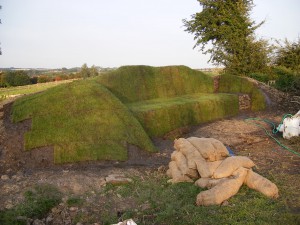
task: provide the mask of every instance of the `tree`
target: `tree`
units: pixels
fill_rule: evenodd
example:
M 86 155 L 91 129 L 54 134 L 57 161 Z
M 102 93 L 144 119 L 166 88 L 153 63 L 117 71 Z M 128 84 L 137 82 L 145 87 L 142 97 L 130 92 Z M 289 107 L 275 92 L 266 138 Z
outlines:
M 277 48 L 275 59 L 275 65 L 279 66 L 283 66 L 292 70 L 297 74 L 300 74 L 300 39 L 298 36 L 298 40 L 294 42 L 291 42 L 286 39 L 285 38 L 284 44 L 281 44 L 280 41 L 276 41 L 279 45 Z
M 90 77 L 90 71 L 86 63 L 84 63 L 81 68 L 80 72 L 80 76 L 84 78 L 84 79 Z
M 1 72 L 0 73 L 0 87 L 6 87 L 5 74 Z
M 217 65 L 223 65 L 227 71 L 235 74 L 244 75 L 260 70 L 265 67 L 268 60 L 268 52 L 266 48 L 266 42 L 262 40 L 255 41 L 254 31 L 263 24 L 264 21 L 257 25 L 250 18 L 250 12 L 254 5 L 252 0 L 198 0 L 198 1 L 202 7 L 202 11 L 191 16 L 191 20 L 184 19 L 183 22 L 187 32 L 194 34 L 194 38 L 196 41 L 194 48 L 199 46 L 201 50 L 205 54 L 209 53 L 211 56 L 209 61 Z
M 100 75 L 99 74 L 97 68 L 93 65 L 90 69 L 90 74 L 92 77 Z
M 31 84 L 30 78 L 26 72 L 24 71 L 8 71 L 4 73 L 4 77 L 0 80 L 2 80 L 1 82 L 3 86 L 20 86 L 27 85 Z

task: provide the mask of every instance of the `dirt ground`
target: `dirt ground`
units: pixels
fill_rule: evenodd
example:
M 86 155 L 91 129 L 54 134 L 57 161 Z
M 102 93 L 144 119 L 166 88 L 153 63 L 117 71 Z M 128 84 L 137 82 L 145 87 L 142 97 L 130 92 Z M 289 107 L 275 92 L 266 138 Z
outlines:
M 105 177 L 111 174 L 134 174 L 138 175 L 148 171 L 160 169 L 167 166 L 170 159 L 170 154 L 174 151 L 173 140 L 177 137 L 209 137 L 218 139 L 231 149 L 237 155 L 249 156 L 255 163 L 258 172 L 274 181 L 280 180 L 282 186 L 294 186 L 295 193 L 287 202 L 288 207 L 295 213 L 300 213 L 300 157 L 278 146 L 271 138 L 267 137 L 262 129 L 253 125 L 246 123 L 245 119 L 251 117 L 257 117 L 270 120 L 278 124 L 284 114 L 289 113 L 293 114 L 300 110 L 300 105 L 290 101 L 292 97 L 274 90 L 266 86 L 260 86 L 268 97 L 268 109 L 263 112 L 254 113 L 245 111 L 241 112 L 239 116 L 220 120 L 193 127 L 179 129 L 168 134 L 163 138 L 157 138 L 153 140 L 160 153 L 148 154 L 138 149 L 134 146 L 129 146 L 129 160 L 125 162 L 89 162 L 63 165 L 56 165 L 52 164 L 53 152 L 53 147 L 46 147 L 26 152 L 22 149 L 24 144 L 23 138 L 26 131 L 30 129 L 31 123 L 30 119 L 14 125 L 10 120 L 10 116 L 12 103 L 5 104 L 0 111 L 0 189 L 1 193 L 0 200 L 0 210 L 10 208 L 22 201 L 22 192 L 34 184 L 47 183 L 55 185 L 64 193 L 82 194 L 102 187 L 105 183 Z M 297 138 L 290 141 L 284 141 L 278 133 L 277 137 L 285 144 L 297 151 L 300 152 L 300 142 Z M 272 128 L 266 126 L 268 130 Z

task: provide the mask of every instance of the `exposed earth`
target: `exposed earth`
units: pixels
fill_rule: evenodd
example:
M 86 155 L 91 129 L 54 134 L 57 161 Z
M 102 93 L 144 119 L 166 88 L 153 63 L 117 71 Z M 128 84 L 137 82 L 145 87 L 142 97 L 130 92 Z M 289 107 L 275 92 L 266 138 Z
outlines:
M 218 139 L 231 149 L 237 155 L 249 156 L 255 163 L 257 171 L 262 175 L 272 179 L 275 183 L 280 181 L 282 187 L 293 186 L 294 192 L 292 198 L 287 200 L 287 205 L 292 212 L 300 214 L 300 157 L 282 148 L 269 138 L 261 128 L 245 122 L 247 117 L 257 117 L 269 120 L 279 124 L 284 114 L 288 113 L 295 114 L 300 108 L 300 104 L 291 101 L 292 97 L 261 84 L 259 84 L 268 97 L 268 107 L 266 111 L 255 113 L 242 110 L 239 116 L 204 124 L 198 126 L 179 129 L 168 134 L 161 138 L 157 138 L 153 140 L 160 152 L 153 154 L 146 153 L 133 146 L 129 146 L 129 160 L 125 162 L 87 162 L 75 164 L 57 165 L 52 164 L 53 152 L 53 147 L 46 147 L 26 152 L 23 149 L 23 141 L 24 133 L 30 129 L 31 123 L 30 119 L 14 125 L 10 120 L 10 115 L 12 103 L 4 102 L 0 103 L 0 189 L 1 193 L 0 200 L 0 210 L 11 208 L 22 201 L 24 191 L 36 184 L 48 183 L 56 186 L 67 196 L 74 194 L 81 195 L 103 188 L 106 183 L 105 178 L 111 174 L 122 174 L 126 176 L 141 176 L 154 170 L 164 172 L 170 160 L 170 154 L 174 151 L 173 144 L 174 138 L 195 136 L 200 137 L 210 137 Z M 63 203 L 52 212 L 52 216 L 58 221 L 62 221 L 66 224 L 71 224 L 72 215 L 80 209 L 69 208 Z M 300 138 L 294 138 L 290 141 L 284 140 L 278 133 L 277 138 L 289 147 L 299 152 Z M 101 202 L 91 199 L 91 205 L 101 208 Z M 79 210 L 91 210 L 87 208 Z M 269 126 L 264 126 L 270 130 Z

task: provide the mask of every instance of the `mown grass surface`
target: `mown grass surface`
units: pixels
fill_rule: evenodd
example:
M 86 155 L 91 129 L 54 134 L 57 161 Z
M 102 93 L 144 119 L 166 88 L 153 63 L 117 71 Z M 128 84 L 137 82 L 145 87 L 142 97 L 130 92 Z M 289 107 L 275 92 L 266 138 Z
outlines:
M 230 199 L 228 206 L 196 206 L 195 203 L 197 194 L 204 189 L 196 187 L 191 183 L 181 183 L 173 185 L 167 183 L 168 178 L 163 174 L 152 173 L 141 178 L 135 178 L 133 183 L 122 186 L 107 186 L 104 193 L 109 201 L 105 202 L 99 216 L 104 224 L 110 224 L 130 218 L 131 218 L 138 224 L 157 224 L 161 225 L 170 224 L 174 225 L 191 224 L 191 225 L 198 224 L 285 224 L 299 224 L 300 220 L 299 215 L 289 212 L 285 205 L 285 196 L 275 200 L 266 197 L 259 193 L 244 186 L 240 190 L 235 196 Z M 122 208 L 125 204 L 128 206 Z
M 74 80 L 64 80 L 66 81 L 62 81 L 43 83 L 30 85 L 14 87 L 4 88 L 0 88 L 0 100 L 2 95 L 2 98 L 8 97 L 12 95 L 16 95 L 31 94 L 43 91 L 61 84 L 69 83 L 73 81 Z
M 118 68 L 120 69 L 105 74 L 98 78 L 99 82 L 104 85 L 120 99 L 123 103 L 129 103 L 159 98 L 166 98 L 197 93 L 213 93 L 214 89 L 212 77 L 199 71 L 193 70 L 187 67 L 183 66 L 152 67 L 150 66 L 125 66 Z
M 151 136 L 160 136 L 175 129 L 186 126 L 189 126 L 222 118 L 237 115 L 239 111 L 238 100 L 238 95 L 222 94 L 212 94 L 198 93 L 198 94 L 179 96 L 181 97 L 167 98 L 162 98 L 132 103 L 127 105 L 133 112 L 147 132 Z
M 152 143 L 140 124 L 134 117 L 127 107 L 120 102 L 114 95 L 103 86 L 97 83 L 93 80 L 83 80 L 55 87 L 44 92 L 19 99 L 13 104 L 12 121 L 17 122 L 27 119 L 32 119 L 32 129 L 25 134 L 25 149 L 28 150 L 44 146 L 54 146 L 54 163 L 60 163 L 73 162 L 91 160 L 127 160 L 127 143 L 129 143 L 151 152 L 155 151 Z
M 264 95 L 263 94 L 256 86 L 245 78 L 237 76 L 229 75 L 225 74 L 227 75 L 221 75 L 220 77 L 219 88 L 219 92 L 230 93 L 245 93 L 249 94 L 252 100 L 251 103 L 251 110 L 254 111 L 264 110 L 266 106 L 265 99 Z
M 42 218 L 47 215 L 48 212 L 54 207 L 60 203 L 62 196 L 58 189 L 52 186 L 48 185 L 38 185 L 27 191 L 24 194 L 25 199 L 22 203 L 9 210 L 0 211 L 0 224 L 7 225 L 16 225 L 27 224 L 26 219 L 29 218 L 33 219 Z

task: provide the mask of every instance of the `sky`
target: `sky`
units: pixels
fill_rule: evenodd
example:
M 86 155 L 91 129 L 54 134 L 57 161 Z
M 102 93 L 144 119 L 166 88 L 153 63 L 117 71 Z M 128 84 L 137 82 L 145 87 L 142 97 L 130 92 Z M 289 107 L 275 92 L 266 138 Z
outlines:
M 25 68 L 46 68 L 79 67 L 86 63 L 90 66 L 94 65 L 104 67 L 118 67 L 124 65 L 149 65 L 153 66 L 184 65 L 194 68 L 206 68 L 215 66 L 208 63 L 209 55 L 204 55 L 197 48 L 193 49 L 195 42 L 193 35 L 184 31 L 182 19 L 190 19 L 192 14 L 202 10 L 197 0 L 0 0 L 1 9 L 0 14 L 0 38 L 2 54 L 0 58 L 0 68 L 8 67 Z M 252 11 L 251 18 L 258 22 L 266 20 L 265 24 L 257 30 L 257 36 L 268 39 L 287 39 L 294 42 L 300 35 L 300 0 L 254 0 L 255 6 Z

